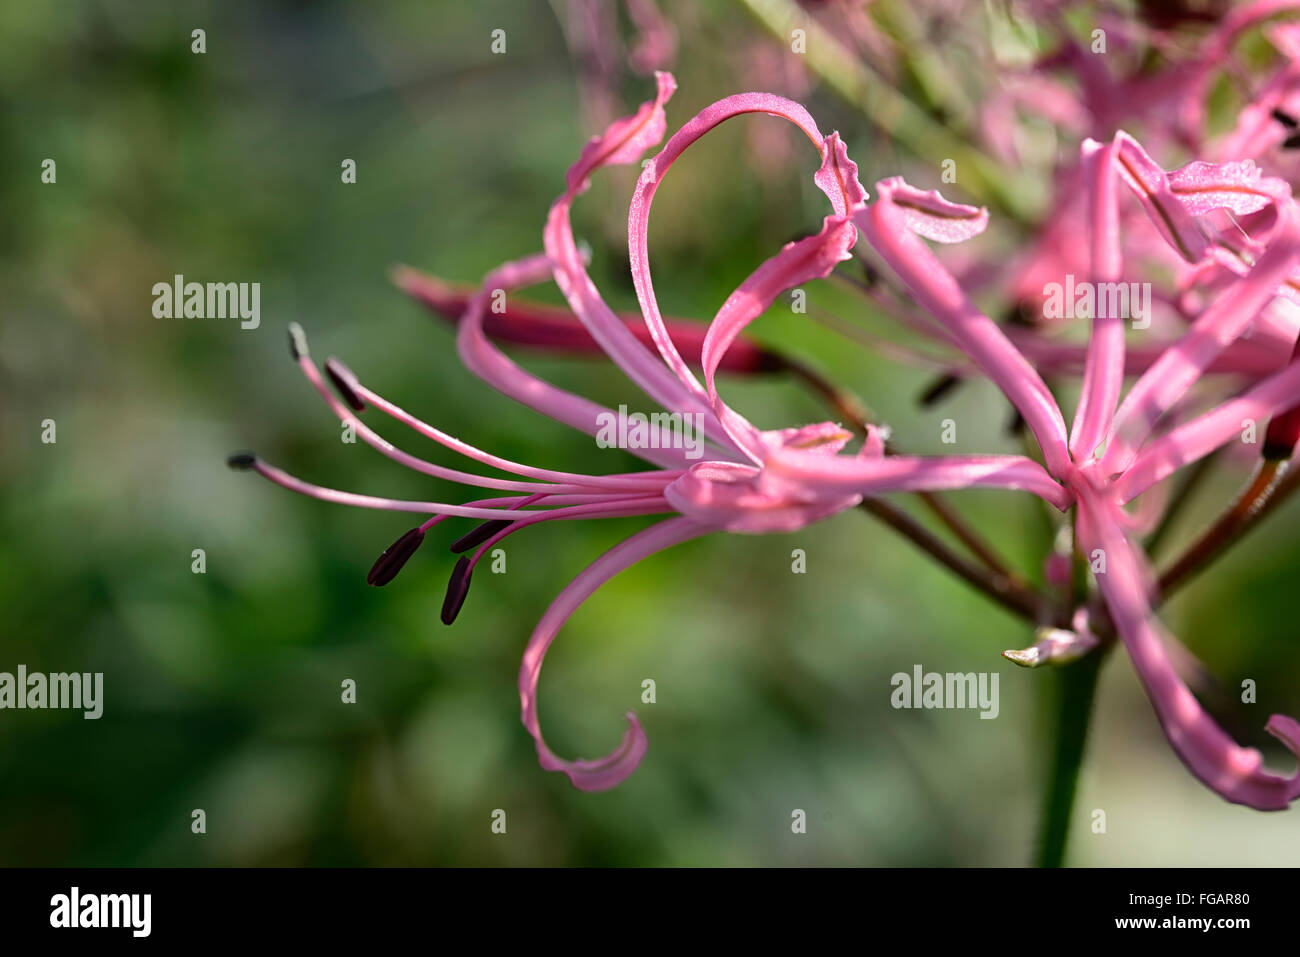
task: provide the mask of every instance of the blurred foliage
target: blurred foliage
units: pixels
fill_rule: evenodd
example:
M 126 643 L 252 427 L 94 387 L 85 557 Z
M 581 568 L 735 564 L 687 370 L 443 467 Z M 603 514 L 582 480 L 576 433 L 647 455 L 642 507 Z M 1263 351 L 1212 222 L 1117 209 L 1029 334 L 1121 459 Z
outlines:
M 1018 864 L 1029 860 L 1045 763 L 1040 675 L 1011 668 L 998 653 L 1031 643 L 1025 628 L 856 512 L 785 537 L 712 537 L 661 554 L 614 580 L 573 618 L 550 655 L 542 685 L 542 717 L 560 754 L 603 754 L 621 734 L 621 711 L 637 706 L 652 741 L 643 768 L 616 792 L 586 796 L 540 768 L 519 719 L 515 677 L 524 641 L 552 597 L 587 563 L 638 526 L 636 519 L 539 527 L 508 541 L 508 574 L 480 573 L 456 627 L 437 621 L 450 560 L 440 534 L 387 589 L 364 584 L 372 559 L 410 524 L 400 516 L 327 507 L 225 469 L 225 453 L 246 446 L 311 481 L 367 492 L 460 500 L 464 492 L 405 472 L 361 444 L 349 445 L 287 357 L 285 326 L 300 320 L 318 355 L 339 354 L 375 389 L 474 445 L 538 465 L 596 473 L 629 467 L 633 460 L 504 400 L 459 367 L 450 333 L 391 288 L 385 271 L 399 261 L 463 281 L 540 247 L 543 216 L 586 137 L 572 62 L 553 8 L 543 3 L 72 1 L 0 5 L 0 202 L 8 215 L 0 241 L 0 484 L 0 670 L 104 672 L 104 718 L 54 711 L 0 711 L 0 864 L 674 864 Z M 1167 746 L 1122 654 L 1114 655 L 1104 678 L 1079 807 L 1074 859 L 1089 863 L 1288 863 L 1300 844 L 1281 819 L 1226 805 L 1190 778 Z M 651 240 L 664 312 L 706 318 L 757 263 L 822 216 L 808 145 L 789 133 L 794 166 L 759 169 L 744 124 L 780 124 L 760 117 L 728 125 L 693 149 L 659 194 Z M 1300 712 L 1290 581 L 1300 572 L 1292 507 L 1182 596 L 1169 620 L 1229 691 L 1253 676 L 1261 699 L 1232 727 L 1257 745 L 1269 711 Z M 963 449 L 1008 450 L 1005 406 L 992 389 L 972 385 L 931 410 L 915 403 L 928 377 L 777 308 L 754 331 L 860 393 L 915 451 L 939 451 L 939 421 L 960 409 Z M 682 37 L 670 123 L 744 86 L 736 63 L 766 35 L 729 4 L 666 3 Z M 616 308 L 635 305 L 620 239 L 634 170 L 602 173 L 574 215 L 594 251 L 593 274 Z M 919 662 L 928 670 L 1001 672 L 1001 715 L 892 710 L 889 677 Z M 262 326 L 245 332 L 232 320 L 155 320 L 150 288 L 179 272 L 190 279 L 261 282 Z M 1049 528 L 1029 498 L 973 492 L 955 498 L 1025 568 L 1040 560 Z M 851 108 L 819 91 L 807 102 L 824 129 L 841 129 L 867 183 L 901 171 L 934 185 L 933 168 L 876 139 Z M 726 382 L 732 403 L 769 428 L 828 416 L 790 381 Z M 628 382 L 606 364 L 530 356 L 529 367 L 575 391 L 610 402 L 637 401 Z M 840 285 L 809 287 L 817 306 L 874 321 Z M 650 93 L 648 79 L 624 75 L 619 94 L 629 109 Z M 1091 808 L 1108 810 L 1109 835 L 1087 833 Z M 639 705 L 643 678 L 657 680 L 658 704 Z M 491 29 L 507 30 L 508 54 L 489 53 Z M 792 809 L 808 812 L 808 835 L 790 834 Z M 57 185 L 40 184 L 43 158 L 57 159 Z M 342 679 L 357 680 L 358 704 L 340 704 Z M 357 160 L 357 184 L 340 184 L 342 158 Z M 190 833 L 191 809 L 206 809 L 207 835 Z M 794 547 L 808 552 L 808 574 L 790 574 Z M 488 830 L 494 808 L 508 811 L 508 834 Z M 193 28 L 207 30 L 207 54 L 190 54 Z M 191 549 L 206 549 L 207 574 L 191 574 Z M 57 445 L 39 441 L 45 418 L 57 421 Z M 1222 502 L 1245 466 L 1215 490 Z

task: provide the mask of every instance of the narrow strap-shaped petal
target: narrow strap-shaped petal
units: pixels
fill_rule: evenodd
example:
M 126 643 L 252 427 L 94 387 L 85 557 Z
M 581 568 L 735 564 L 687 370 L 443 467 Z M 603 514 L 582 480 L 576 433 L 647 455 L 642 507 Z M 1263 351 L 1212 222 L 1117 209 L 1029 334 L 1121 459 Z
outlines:
M 781 293 L 806 281 L 827 276 L 837 264 L 850 258 L 850 250 L 857 239 L 857 231 L 850 219 L 840 215 L 825 217 L 822 229 L 818 234 L 789 243 L 748 277 L 728 298 L 710 324 L 701 355 L 708 394 L 711 404 L 729 435 L 757 462 L 762 462 L 764 445 L 758 430 L 721 400 L 717 393 L 715 375 L 729 348 L 747 325 L 764 312 Z
M 554 279 L 569 305 L 598 344 L 637 386 L 668 411 L 704 415 L 704 433 L 727 449 L 727 458 L 739 455 L 704 398 L 686 387 L 663 363 L 634 336 L 602 298 L 587 269 L 572 232 L 570 209 L 577 196 L 586 188 L 591 174 L 603 166 L 635 162 L 645 150 L 662 139 L 666 125 L 664 106 L 676 88 L 671 74 L 657 73 L 657 99 L 646 103 L 633 115 L 616 121 L 603 133 L 592 138 L 568 173 L 566 192 L 554 202 L 548 214 L 543 236 L 545 252 L 551 259 Z
M 1239 396 L 1225 402 L 1149 444 L 1138 454 L 1131 467 L 1117 480 L 1116 490 L 1121 502 L 1127 502 L 1180 469 L 1228 443 L 1241 438 L 1244 424 L 1252 421 L 1261 427 L 1269 417 L 1285 412 L 1300 403 L 1300 364 L 1292 363 Z
M 1197 263 L 1205 256 L 1211 245 L 1211 238 L 1195 218 L 1215 208 L 1226 208 L 1238 215 L 1255 212 L 1289 193 L 1284 181 L 1262 177 L 1259 170 L 1249 161 L 1218 164 L 1196 162 L 1168 174 L 1133 137 L 1121 131 L 1114 139 L 1116 168 L 1122 180 L 1133 193 L 1160 235 L 1188 263 Z
M 933 241 L 945 244 L 953 244 L 963 242 L 982 234 L 988 225 L 988 213 L 986 208 L 954 203 L 946 199 L 936 190 L 925 191 L 909 185 L 899 176 L 878 184 L 882 200 L 888 202 L 897 212 L 897 218 L 908 230 Z
M 636 769 L 647 750 L 647 739 L 634 713 L 627 713 L 628 727 L 618 747 L 608 755 L 594 760 L 563 760 L 547 746 L 540 728 L 537 699 L 540 674 L 546 653 L 560 630 L 575 610 L 601 586 L 620 572 L 659 551 L 705 534 L 711 530 L 684 518 L 674 518 L 661 522 L 634 535 L 605 553 L 574 579 L 557 597 L 542 617 L 531 636 L 521 664 L 519 682 L 523 724 L 535 740 L 540 765 L 545 769 L 565 773 L 576 788 L 586 791 L 604 791 L 618 785 Z
M 929 457 L 905 456 L 862 457 L 805 455 L 793 450 L 775 449 L 769 453 L 763 477 L 765 483 L 814 495 L 879 494 L 902 491 L 932 491 L 978 487 L 1004 488 L 1032 492 L 1062 511 L 1073 501 L 1071 493 L 1053 480 L 1042 465 L 1024 456 L 1006 455 L 939 456 Z
M 1283 810 L 1300 795 L 1300 772 L 1284 778 L 1265 769 L 1259 751 L 1238 745 L 1210 717 L 1176 673 L 1164 645 L 1167 639 L 1153 615 L 1148 597 L 1149 576 L 1140 555 L 1121 530 L 1109 507 L 1097 493 L 1080 493 L 1077 528 L 1079 544 L 1087 556 L 1099 549 L 1104 556 L 1105 570 L 1096 577 L 1111 616 L 1165 732 L 1176 753 L 1197 778 L 1226 800 L 1261 810 Z M 1265 727 L 1295 754 L 1300 755 L 1300 725 L 1287 716 L 1274 715 Z
M 954 278 L 915 233 L 919 228 L 931 237 L 972 235 L 983 227 L 982 211 L 945 202 L 937 193 L 925 193 L 906 184 L 900 177 L 877 183 L 878 199 L 854 218 L 873 247 L 880 253 L 925 309 L 941 321 L 960 346 L 999 387 L 1020 412 L 1041 446 L 1050 473 L 1064 477 L 1070 466 L 1064 419 L 1059 407 L 1039 375 L 991 319 L 984 315 L 966 296 Z
M 656 98 L 642 104 L 634 114 L 614 120 L 606 130 L 593 136 L 585 146 L 566 174 L 567 193 L 572 198 L 588 188 L 590 176 L 603 166 L 635 163 L 647 149 L 661 141 L 666 130 L 666 118 L 664 106 L 676 90 L 676 81 L 670 72 L 655 71 Z
M 703 395 L 703 389 L 673 344 L 658 306 L 649 263 L 648 240 L 649 216 L 657 190 L 670 168 L 688 147 L 726 120 L 745 114 L 764 113 L 788 120 L 805 133 L 821 153 L 823 161 L 813 181 L 826 193 L 838 215 L 842 216 L 865 200 L 866 195 L 857 179 L 857 167 L 848 157 L 838 134 L 823 138 L 814 120 L 803 106 L 782 97 L 761 93 L 746 93 L 729 97 L 711 104 L 686 123 L 644 167 L 630 205 L 628 225 L 629 255 L 634 283 L 647 326 L 663 360 L 692 394 Z
M 567 201 L 557 201 L 549 213 L 544 235 L 544 245 L 553 262 L 554 279 L 573 311 L 612 361 L 640 388 L 658 404 L 671 412 L 698 413 L 705 415 L 705 432 L 712 439 L 728 446 L 730 442 L 720 428 L 703 395 L 695 395 L 648 349 L 633 335 L 604 301 L 587 271 L 572 235 Z
M 1080 397 L 1070 439 L 1070 452 L 1076 463 L 1090 459 L 1105 434 L 1117 404 L 1123 383 L 1125 364 L 1125 333 L 1122 316 L 1109 314 L 1108 301 L 1099 296 L 1094 310 Z M 1083 146 L 1083 163 L 1088 187 L 1091 271 L 1094 283 L 1109 283 L 1119 279 L 1121 264 L 1118 204 L 1115 163 L 1117 144 L 1104 145 L 1088 139 Z
M 1179 202 L 1184 210 L 1192 216 L 1201 216 L 1222 208 L 1240 218 L 1260 211 L 1289 192 L 1284 180 L 1274 177 L 1263 177 L 1260 170 L 1251 159 L 1219 163 L 1193 161 L 1167 174 L 1168 190 Z
M 1225 290 L 1207 307 L 1186 334 L 1138 379 L 1117 411 L 1102 461 L 1104 474 L 1112 475 L 1127 468 L 1159 419 L 1179 401 L 1227 346 L 1237 339 L 1275 298 L 1279 284 L 1285 281 L 1300 258 L 1300 224 L 1294 204 L 1288 200 L 1279 207 L 1279 224 L 1263 255 L 1244 279 Z
M 583 432 L 595 436 L 600 430 L 602 418 L 616 414 L 600 404 L 561 389 L 525 371 L 496 347 L 483 331 L 482 320 L 495 290 L 516 288 L 540 281 L 551 273 L 551 262 L 546 256 L 537 255 L 502 265 L 487 276 L 479 293 L 473 297 L 457 328 L 457 349 L 463 363 L 473 373 L 497 390 L 523 404 Z M 677 444 L 666 436 L 650 444 L 661 447 L 630 450 L 644 460 L 665 468 L 678 469 L 690 467 L 684 449 L 670 447 Z

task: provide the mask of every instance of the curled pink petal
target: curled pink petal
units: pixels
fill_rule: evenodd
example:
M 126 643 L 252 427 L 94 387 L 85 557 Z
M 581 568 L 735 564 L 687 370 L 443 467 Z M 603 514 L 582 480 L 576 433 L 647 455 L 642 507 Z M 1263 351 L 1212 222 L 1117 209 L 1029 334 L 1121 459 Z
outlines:
M 1180 469 L 1228 443 L 1241 438 L 1244 423 L 1254 422 L 1261 426 L 1272 416 L 1286 412 L 1300 403 L 1300 364 L 1293 363 L 1249 389 L 1241 395 L 1221 404 L 1145 446 L 1128 469 L 1116 481 L 1116 492 L 1120 501 L 1127 502 Z
M 859 453 L 861 458 L 877 458 L 885 455 L 885 443 L 888 437 L 888 429 L 873 425 L 867 425 L 867 434 Z
M 822 154 L 823 162 L 813 180 L 830 198 L 837 215 L 843 216 L 863 203 L 867 194 L 857 179 L 857 166 L 850 160 L 838 135 L 823 137 L 814 120 L 804 107 L 786 98 L 762 93 L 745 93 L 719 100 L 702 110 L 673 135 L 655 157 L 647 161 L 638 182 L 629 208 L 628 229 L 629 256 L 634 284 L 646 324 L 663 360 L 687 392 L 703 398 L 704 390 L 677 350 L 668 332 L 658 304 L 650 268 L 648 243 L 649 217 L 657 191 L 668 171 L 687 148 L 722 123 L 737 116 L 759 113 L 779 117 L 795 125 L 809 138 Z M 719 418 L 732 418 L 730 428 L 743 435 L 752 432 L 742 421 L 723 412 Z
M 1125 345 L 1123 319 L 1118 315 L 1110 315 L 1103 302 L 1099 302 L 1092 320 L 1092 334 L 1089 340 L 1081 393 L 1070 439 L 1070 452 L 1076 461 L 1090 459 L 1102 439 L 1116 407 L 1122 387 L 1125 367 Z M 1119 245 L 1119 216 L 1116 185 L 1117 144 L 1102 145 L 1089 139 L 1083 146 L 1083 163 L 1089 186 L 1089 210 L 1091 273 L 1095 282 L 1112 282 L 1119 278 L 1121 264 Z
M 570 196 L 576 195 L 586 189 L 593 172 L 603 166 L 635 163 L 645 151 L 662 140 L 666 127 L 665 105 L 676 90 L 676 82 L 671 73 L 660 71 L 655 74 L 657 89 L 656 98 L 641 105 L 635 114 L 616 120 L 602 133 L 592 137 L 568 172 L 566 180 Z
M 1300 23 L 1292 21 L 1276 24 L 1267 29 L 1265 33 L 1271 44 L 1276 48 L 1287 58 L 1292 61 L 1300 61 Z
M 846 216 L 867 201 L 868 193 L 859 181 L 858 165 L 847 155 L 847 149 L 838 132 L 831 132 L 820 146 L 823 156 L 823 164 L 814 176 L 814 182 L 830 200 L 837 216 Z
M 1225 209 L 1240 216 L 1254 213 L 1271 204 L 1277 205 L 1289 200 L 1290 190 L 1283 180 L 1262 176 L 1251 161 L 1220 163 L 1195 162 L 1168 174 L 1132 136 L 1122 132 L 1115 137 L 1117 169 L 1122 179 L 1138 199 L 1157 231 L 1186 262 L 1198 263 L 1212 247 L 1209 230 L 1196 219 L 1215 209 Z
M 917 194 L 926 195 L 896 178 L 877 183 L 878 199 L 853 217 L 859 228 L 929 314 L 939 319 L 961 348 L 997 384 L 1024 417 L 1042 449 L 1050 473 L 1060 477 L 1071 468 L 1063 414 L 1042 379 L 1001 330 L 970 301 L 957 282 L 912 230 L 917 217 Z M 893 199 L 899 193 L 912 205 L 901 208 Z
M 500 392 L 554 419 L 593 436 L 599 433 L 602 417 L 614 413 L 600 404 L 561 389 L 525 371 L 493 344 L 484 331 L 482 321 L 495 290 L 516 288 L 540 281 L 551 272 L 551 261 L 547 257 L 539 255 L 503 265 L 486 277 L 479 293 L 473 297 L 457 329 L 457 349 L 463 363 L 473 373 Z M 642 459 L 669 468 L 682 468 L 690 464 L 683 450 L 670 441 L 655 441 L 655 447 L 634 450 Z
M 889 181 L 889 201 L 901 211 L 901 224 L 921 236 L 930 240 L 947 244 L 963 242 L 980 234 L 986 229 L 988 222 L 988 209 L 948 201 L 936 190 L 924 191 L 910 185 L 900 178 Z M 883 196 L 884 189 L 878 184 Z
M 691 390 L 646 348 L 607 305 L 591 278 L 572 232 L 570 209 L 577 195 L 584 189 L 591 174 L 604 165 L 635 162 L 647 148 L 661 140 L 667 123 L 663 107 L 675 89 L 675 81 L 668 73 L 659 73 L 656 100 L 644 104 L 634 115 L 615 121 L 604 133 L 593 138 L 568 173 L 568 190 L 552 204 L 543 233 L 544 248 L 552 263 L 553 277 L 569 305 L 592 337 L 623 372 L 659 405 L 675 412 L 702 414 L 705 434 L 723 446 L 720 456 L 732 459 L 740 454 L 723 429 L 703 395 Z
M 1166 640 L 1151 610 L 1147 587 L 1149 577 L 1136 549 L 1129 543 L 1107 503 L 1097 494 L 1081 489 L 1078 506 L 1079 546 L 1089 555 L 1099 548 L 1105 556 L 1105 572 L 1096 576 L 1112 618 L 1172 747 L 1195 776 L 1226 800 L 1261 810 L 1284 810 L 1300 795 L 1300 771 L 1286 778 L 1265 770 L 1260 751 L 1238 745 L 1213 721 L 1179 677 L 1165 649 Z M 1300 728 L 1293 719 L 1275 714 L 1267 728 L 1294 753 L 1300 756 Z
M 542 617 L 531 636 L 523 656 L 519 676 L 522 722 L 535 741 L 540 763 L 543 769 L 565 773 L 576 788 L 586 791 L 602 791 L 615 787 L 636 770 L 648 747 L 646 736 L 634 714 L 627 714 L 628 727 L 618 747 L 603 758 L 591 760 L 563 760 L 547 746 L 540 728 L 537 701 L 540 674 L 546 653 L 559 631 L 574 611 L 603 584 L 625 569 L 654 553 L 705 534 L 711 530 L 685 518 L 672 518 L 647 528 L 609 550 L 575 578 L 557 597 Z
M 1237 215 L 1244 215 L 1259 211 L 1273 201 L 1273 197 L 1286 192 L 1288 188 L 1284 181 L 1271 177 L 1264 180 L 1253 161 L 1248 159 L 1239 162 L 1215 163 L 1196 161 L 1168 174 L 1168 183 L 1171 192 L 1191 215 L 1204 215 L 1215 209 L 1225 209 Z
M 1165 171 L 1134 138 L 1122 132 L 1115 137 L 1117 168 L 1123 181 L 1138 199 L 1152 223 L 1164 239 L 1186 261 L 1195 262 L 1201 259 L 1209 245 L 1208 239 L 1189 210 L 1174 194 Z
M 729 348 L 747 325 L 764 312 L 781 293 L 806 281 L 828 276 L 837 264 L 850 258 L 850 250 L 857 240 L 857 231 L 852 222 L 841 216 L 827 216 L 818 234 L 788 244 L 747 278 L 727 299 L 710 325 L 701 354 L 708 395 L 715 411 L 731 437 L 757 461 L 761 459 L 761 439 L 757 430 L 718 398 L 715 375 Z
M 1265 252 L 1243 280 L 1222 292 L 1202 314 L 1178 343 L 1161 356 L 1132 387 L 1115 415 L 1103 462 L 1105 474 L 1120 473 L 1132 463 L 1136 450 L 1162 416 L 1180 400 L 1220 353 L 1243 333 L 1276 296 L 1279 285 L 1286 281 L 1300 259 L 1300 219 L 1292 202 L 1281 205 L 1279 225 Z

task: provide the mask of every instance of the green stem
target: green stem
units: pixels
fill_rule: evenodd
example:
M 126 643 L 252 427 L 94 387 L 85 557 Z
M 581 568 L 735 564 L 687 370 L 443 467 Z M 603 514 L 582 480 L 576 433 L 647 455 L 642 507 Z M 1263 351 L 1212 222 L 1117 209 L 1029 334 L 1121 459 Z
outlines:
M 1080 769 L 1083 759 L 1094 698 L 1101 666 L 1105 653 L 1104 648 L 1056 671 L 1052 692 L 1056 711 L 1055 732 L 1052 738 L 1054 750 L 1039 839 L 1037 863 L 1039 867 L 1059 867 L 1064 864 Z

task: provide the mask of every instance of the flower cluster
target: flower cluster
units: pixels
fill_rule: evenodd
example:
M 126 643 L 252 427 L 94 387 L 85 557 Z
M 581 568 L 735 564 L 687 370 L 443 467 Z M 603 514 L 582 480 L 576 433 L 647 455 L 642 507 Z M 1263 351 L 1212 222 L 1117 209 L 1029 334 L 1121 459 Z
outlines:
M 1129 350 L 1124 317 L 1099 302 L 1086 346 L 1071 360 L 1081 373 L 1082 394 L 1070 422 L 1038 369 L 1053 343 L 1036 331 L 1006 329 L 985 314 L 928 243 L 964 244 L 987 229 L 989 213 L 889 177 L 868 195 L 838 133 L 823 134 L 803 106 L 775 95 L 748 93 L 721 99 L 686 122 L 643 167 L 628 209 L 628 250 L 641 314 L 630 317 L 612 311 L 591 278 L 571 227 L 570 208 L 596 172 L 610 165 L 635 163 L 664 137 L 674 79 L 660 71 L 655 99 L 610 125 L 583 148 L 546 218 L 540 253 L 498 267 L 471 293 L 406 270 L 397 279 L 412 294 L 456 317 L 459 358 L 485 383 L 538 412 L 593 435 L 610 409 L 535 377 L 499 350 L 499 341 L 601 352 L 665 412 L 700 417 L 708 443 L 703 461 L 689 460 L 667 440 L 636 451 L 647 470 L 593 476 L 533 467 L 487 453 L 445 433 L 374 392 L 334 358 L 317 367 L 297 326 L 290 333 L 295 361 L 335 414 L 382 454 L 419 472 L 492 493 L 463 504 L 383 499 L 308 484 L 245 452 L 230 463 L 321 500 L 428 516 L 380 556 L 368 579 L 379 586 L 392 580 L 436 524 L 458 517 L 481 522 L 451 546 L 459 554 L 442 613 L 445 623 L 456 619 L 478 561 L 502 539 L 540 522 L 652 515 L 666 516 L 600 556 L 560 592 L 530 637 L 518 676 L 523 720 L 545 769 L 563 772 L 581 790 L 605 790 L 627 778 L 646 754 L 647 738 L 632 712 L 620 746 L 599 760 L 564 760 L 547 746 L 538 719 L 538 684 L 546 652 L 572 613 L 610 577 L 664 548 L 707 534 L 789 532 L 890 494 L 986 487 L 1036 495 L 1060 512 L 1096 588 L 1078 599 L 1035 648 L 1014 654 L 1021 663 L 1069 659 L 1117 637 L 1127 650 L 1171 745 L 1194 775 L 1227 800 L 1264 810 L 1283 809 L 1300 794 L 1300 774 L 1285 778 L 1263 768 L 1260 752 L 1238 745 L 1207 714 L 1176 672 L 1169 637 L 1156 615 L 1157 589 L 1136 535 L 1144 519 L 1128 505 L 1188 465 L 1239 439 L 1242 420 L 1273 421 L 1269 448 L 1292 453 L 1300 395 L 1300 364 L 1287 362 L 1297 321 L 1277 306 L 1300 290 L 1300 219 L 1287 183 L 1236 157 L 1166 170 L 1126 132 L 1083 141 L 1077 160 L 1077 195 L 1054 211 L 1083 252 L 1030 269 L 1112 282 L 1142 274 L 1152 257 L 1179 264 L 1178 294 L 1160 305 L 1185 318 L 1185 329 L 1157 347 Z M 718 372 L 763 372 L 780 362 L 745 338 L 745 328 L 789 289 L 830 275 L 862 238 L 909 299 L 908 318 L 962 357 L 964 373 L 983 376 L 1000 388 L 1036 441 L 1038 455 L 899 455 L 885 430 L 869 424 L 855 431 L 833 422 L 761 429 L 727 404 L 719 389 Z M 660 313 L 650 266 L 647 231 L 654 198 L 669 170 L 692 144 L 729 118 L 757 113 L 781 117 L 803 132 L 818 153 L 814 182 L 832 207 L 817 233 L 787 244 L 749 275 L 722 304 L 704 332 Z M 503 477 L 476 474 L 425 461 L 398 449 L 362 419 L 372 409 Z M 1207 411 L 1189 412 L 1188 396 L 1203 376 L 1228 367 L 1246 383 Z M 555 282 L 572 312 L 522 306 L 513 292 L 546 279 Z M 1300 754 L 1300 724 L 1274 715 L 1267 729 Z M 1261 359 L 1260 343 L 1287 343 L 1274 360 Z M 488 308 L 502 289 L 513 304 L 503 313 Z

